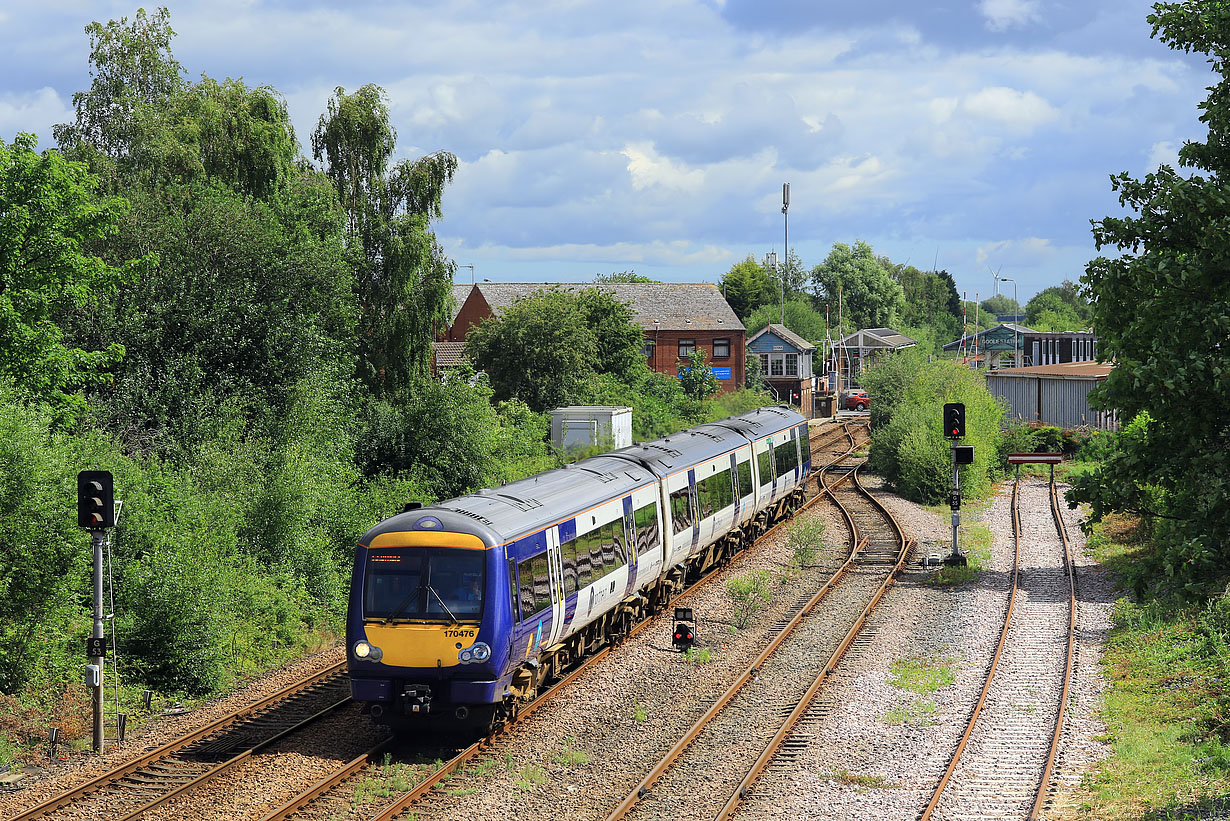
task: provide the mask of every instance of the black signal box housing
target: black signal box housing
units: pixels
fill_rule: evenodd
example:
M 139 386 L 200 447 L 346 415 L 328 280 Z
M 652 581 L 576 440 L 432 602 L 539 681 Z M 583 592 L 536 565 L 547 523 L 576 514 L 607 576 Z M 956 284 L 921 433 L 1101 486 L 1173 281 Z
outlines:
M 946 403 L 943 408 L 945 431 L 945 437 L 951 439 L 962 438 L 965 434 L 965 407 L 963 403 Z

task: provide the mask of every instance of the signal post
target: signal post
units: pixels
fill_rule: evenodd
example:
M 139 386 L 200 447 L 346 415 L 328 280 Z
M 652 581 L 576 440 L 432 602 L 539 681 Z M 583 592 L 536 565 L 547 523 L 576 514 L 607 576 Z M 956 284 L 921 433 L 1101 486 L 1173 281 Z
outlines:
M 952 482 L 950 496 L 950 507 L 952 511 L 952 553 L 943 561 L 946 566 L 967 566 L 967 558 L 958 550 L 958 530 L 960 522 L 960 491 L 958 465 L 973 463 L 974 447 L 959 445 L 957 441 L 965 435 L 965 407 L 963 403 L 945 403 L 944 410 L 945 437 L 952 441 Z
M 103 617 L 102 557 L 107 541 L 107 530 L 115 524 L 113 476 L 109 471 L 85 470 L 79 473 L 77 478 L 78 502 L 78 524 L 90 532 L 93 550 L 93 629 L 87 643 L 88 663 L 86 669 L 85 684 L 91 691 L 93 714 L 93 751 L 100 754 L 103 750 L 103 669 L 106 652 Z

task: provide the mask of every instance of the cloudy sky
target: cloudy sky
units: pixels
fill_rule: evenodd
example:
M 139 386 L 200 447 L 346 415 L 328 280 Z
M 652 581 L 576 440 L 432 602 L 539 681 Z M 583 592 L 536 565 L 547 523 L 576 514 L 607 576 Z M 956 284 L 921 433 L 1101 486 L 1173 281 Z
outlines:
M 1150 37 L 1148 1 L 1128 0 L 567 0 L 319 3 L 311 0 L 214 0 L 208 3 L 170 2 L 175 54 L 191 76 L 241 77 L 251 85 L 272 85 L 285 96 L 304 148 L 333 88 L 375 83 L 387 89 L 401 157 L 448 149 L 461 161 L 436 233 L 455 262 L 491 281 L 583 280 L 597 273 L 630 270 L 667 281 L 717 281 L 734 262 L 784 247 L 781 183 L 790 182 L 789 242 L 810 268 L 837 242 L 864 240 L 895 261 L 950 270 L 969 298 L 993 292 L 992 270 L 1016 279 L 1021 303 L 1039 290 L 1079 276 L 1094 252 L 1088 221 L 1119 211 L 1107 177 L 1122 170 L 1138 175 L 1174 158 L 1184 140 L 1204 137 L 1196 108 L 1212 78 L 1203 57 L 1175 53 Z M 87 23 L 134 15 L 135 4 L 46 0 L 0 4 L 0 140 L 31 130 L 49 147 L 52 124 L 72 120 L 71 94 L 89 86 Z

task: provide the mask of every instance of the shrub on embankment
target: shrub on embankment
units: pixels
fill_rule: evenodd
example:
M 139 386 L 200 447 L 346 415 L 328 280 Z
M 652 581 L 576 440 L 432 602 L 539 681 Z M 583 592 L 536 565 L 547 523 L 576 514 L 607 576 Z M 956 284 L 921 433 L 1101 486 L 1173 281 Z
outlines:
M 963 497 L 972 498 L 987 494 L 998 471 L 1000 428 L 1004 413 L 1002 404 L 985 389 L 983 375 L 949 361 L 928 362 L 925 352 L 910 350 L 883 360 L 863 375 L 863 382 L 871 397 L 872 446 L 868 466 L 884 477 L 898 493 L 918 503 L 933 504 L 947 499 L 951 484 L 951 444 L 943 432 L 943 404 L 951 402 L 964 403 L 966 410 L 966 434 L 961 444 L 974 446 L 974 463 L 959 468 Z

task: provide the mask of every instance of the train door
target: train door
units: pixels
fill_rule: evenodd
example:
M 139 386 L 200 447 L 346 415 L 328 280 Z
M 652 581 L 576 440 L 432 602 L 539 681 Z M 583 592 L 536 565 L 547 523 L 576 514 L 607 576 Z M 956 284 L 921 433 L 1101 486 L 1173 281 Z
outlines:
M 547 540 L 552 606 L 552 621 L 549 637 L 543 646 L 548 647 L 558 643 L 563 633 L 565 616 L 565 599 L 562 580 L 563 574 L 558 531 L 556 527 L 551 527 L 546 530 Z

